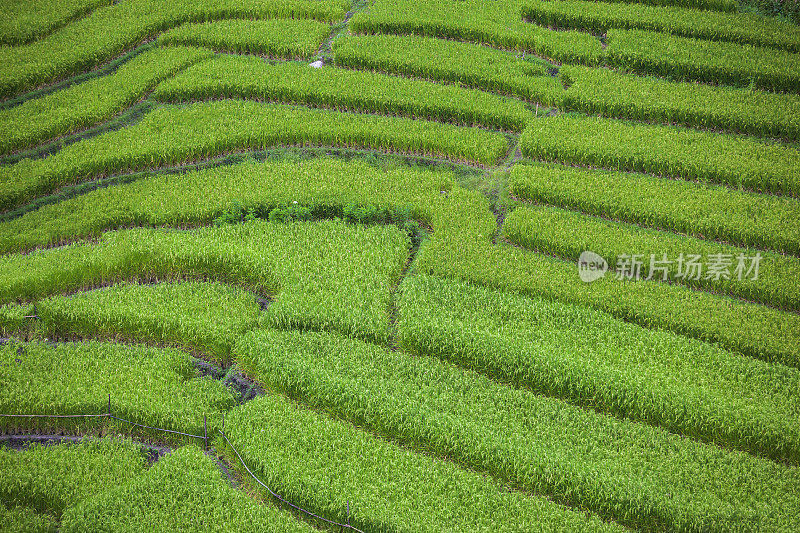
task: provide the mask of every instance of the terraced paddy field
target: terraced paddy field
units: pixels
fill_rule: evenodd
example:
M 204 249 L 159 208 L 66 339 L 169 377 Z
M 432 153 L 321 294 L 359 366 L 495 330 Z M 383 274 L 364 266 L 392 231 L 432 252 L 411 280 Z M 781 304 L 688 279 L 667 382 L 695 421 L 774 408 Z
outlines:
M 0 531 L 528 532 L 549 531 L 800 531 L 800 28 L 798 3 L 724 0 L 0 0 Z

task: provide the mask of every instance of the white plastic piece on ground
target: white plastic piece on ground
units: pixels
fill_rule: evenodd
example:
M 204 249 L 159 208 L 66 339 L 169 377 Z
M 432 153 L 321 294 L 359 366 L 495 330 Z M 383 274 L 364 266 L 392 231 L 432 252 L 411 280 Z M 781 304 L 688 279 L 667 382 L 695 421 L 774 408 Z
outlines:
M 323 61 L 321 60 L 317 60 L 317 61 L 310 63 L 310 66 L 314 68 L 322 68 L 323 66 Z

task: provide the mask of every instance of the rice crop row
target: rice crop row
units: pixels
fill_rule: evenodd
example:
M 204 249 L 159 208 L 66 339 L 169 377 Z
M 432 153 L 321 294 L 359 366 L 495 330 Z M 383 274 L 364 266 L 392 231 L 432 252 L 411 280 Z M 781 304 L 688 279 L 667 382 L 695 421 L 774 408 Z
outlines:
M 611 169 L 637 171 L 703 182 L 715 182 L 735 187 L 796 196 L 800 195 L 800 150 L 792 147 L 766 143 L 740 136 L 724 135 L 671 126 L 639 124 L 596 117 L 561 115 L 532 120 L 519 141 L 523 155 L 538 159 L 602 167 Z
M 389 117 L 235 100 L 196 103 L 185 107 L 157 108 L 133 126 L 75 143 L 48 157 L 36 160 L 25 159 L 13 165 L 0 168 L 0 209 L 8 209 L 67 185 L 116 172 L 148 168 L 196 160 L 242 148 L 263 148 L 279 144 L 324 144 L 413 153 L 493 165 L 506 153 L 508 142 L 501 133 L 405 118 Z
M 330 25 L 313 20 L 291 19 L 251 20 L 230 19 L 196 23 L 187 23 L 162 33 L 156 40 L 161 45 L 175 45 L 198 46 L 226 52 L 266 55 L 273 58 L 284 58 L 288 59 L 313 57 L 316 51 L 329 36 L 331 29 Z
M 800 434 L 794 420 L 800 407 L 795 392 L 800 384 L 799 370 L 757 360 L 666 331 L 652 330 L 622 321 L 596 309 L 486 288 L 456 280 L 445 280 L 419 274 L 404 280 L 398 301 L 398 346 L 417 356 L 432 356 L 484 374 L 496 380 L 603 412 L 661 427 L 675 433 L 793 464 L 800 462 Z
M 155 175 L 127 184 L 104 188 L 32 211 L 19 218 L 0 224 L 0 253 L 29 250 L 35 247 L 56 245 L 82 238 L 99 236 L 105 230 L 133 226 L 180 226 L 208 224 L 237 201 L 243 209 L 268 212 L 276 207 L 292 205 L 313 206 L 336 216 L 343 216 L 342 209 L 348 205 L 372 206 L 384 211 L 407 210 L 412 218 L 429 220 L 428 209 L 434 203 L 441 202 L 442 192 L 453 188 L 455 177 L 451 172 L 413 169 L 405 167 L 380 168 L 357 160 L 348 161 L 334 158 L 320 158 L 301 162 L 286 160 L 247 161 L 233 165 L 208 168 L 175 175 Z
M 145 471 L 146 461 L 141 446 L 129 440 L 108 438 L 104 439 L 87 439 L 78 444 L 70 445 L 51 445 L 47 446 L 34 444 L 22 451 L 0 448 L 0 499 L 5 505 L 26 507 L 36 512 L 49 515 L 58 520 L 66 509 L 95 493 L 124 483 Z
M 654 428 L 627 422 L 497 384 L 486 378 L 425 356 L 413 356 L 326 333 L 255 331 L 243 337 L 234 350 L 248 374 L 299 400 L 420 451 L 454 460 L 532 493 L 545 495 L 642 529 L 704 531 L 719 523 L 746 528 L 757 523 L 768 529 L 792 528 L 797 522 L 800 498 L 795 490 L 800 484 L 800 471 L 738 452 L 727 452 L 713 446 L 696 443 Z
M 5 131 L 0 141 L 0 153 L 6 153 L 33 145 L 60 136 L 69 134 L 109 119 L 131 105 L 155 87 L 158 82 L 197 62 L 212 56 L 212 52 L 196 48 L 180 47 L 169 47 L 146 51 L 123 65 L 112 74 L 92 79 L 35 99 L 28 100 L 20 105 L 0 111 L 0 130 Z
M 555 105 L 562 89 L 558 81 L 548 75 L 549 64 L 535 57 L 524 59 L 517 53 L 461 42 L 415 35 L 377 35 L 352 35 L 336 39 L 333 43 L 334 60 L 337 65 L 351 68 L 376 70 L 394 74 L 447 82 L 510 95 L 547 105 Z
M 0 45 L 19 45 L 39 38 L 77 19 L 86 15 L 96 8 L 111 4 L 114 0 L 6 0 L 0 7 Z
M 793 141 L 800 140 L 800 117 L 796 111 L 800 106 L 800 96 L 793 94 L 778 94 L 744 88 L 706 85 L 694 82 L 678 82 L 652 77 L 632 75 L 604 68 L 594 68 L 570 65 L 560 67 L 559 77 L 567 89 L 557 101 L 560 107 L 585 113 L 663 123 L 676 123 L 697 127 L 781 138 Z
M 523 102 L 481 91 L 374 73 L 328 67 L 317 69 L 298 63 L 282 63 L 271 65 L 255 57 L 221 56 L 191 68 L 159 85 L 152 96 L 167 103 L 221 97 L 250 99 L 335 108 L 339 110 L 398 115 L 506 130 L 521 131 L 532 114 Z
M 608 220 L 574 211 L 548 206 L 520 206 L 508 215 L 504 222 L 502 234 L 505 239 L 525 248 L 577 261 L 582 252 L 589 250 L 602 256 L 609 264 L 609 275 L 633 277 L 684 284 L 794 311 L 800 310 L 800 296 L 796 282 L 800 277 L 800 258 L 728 245 L 627 223 Z
M 768 48 L 725 42 L 709 41 L 641 30 L 610 29 L 607 33 L 607 47 L 604 52 L 608 64 L 620 68 L 682 80 L 695 80 L 713 83 L 756 88 L 773 91 L 797 93 L 800 86 L 800 54 Z
M 44 328 L 48 335 L 109 338 L 134 342 L 165 343 L 194 351 L 223 364 L 230 363 L 230 351 L 236 337 L 256 326 L 261 314 L 260 305 L 255 296 L 240 289 L 215 282 L 189 282 L 179 283 L 163 283 L 152 285 L 124 283 L 100 289 L 81 292 L 70 296 L 54 296 L 37 302 L 38 326 Z
M 762 248 L 800 256 L 800 228 L 795 222 L 800 219 L 800 202 L 794 198 L 731 190 L 726 187 L 679 180 L 671 180 L 649 175 L 544 164 L 518 164 L 513 167 L 508 178 L 509 190 L 516 198 L 577 209 L 586 213 L 686 234 L 700 238 L 720 240 L 736 245 Z
M 448 0 L 375 0 L 366 11 L 355 14 L 349 23 L 352 33 L 418 35 L 478 43 L 506 49 L 525 50 L 557 61 L 595 64 L 601 61 L 602 49 L 599 39 L 582 32 L 572 31 L 556 31 L 527 23 L 521 19 L 518 0 L 496 0 L 490 3 L 473 1 L 455 3 Z
M 242 285 L 262 294 L 276 295 L 264 320 L 272 326 L 338 330 L 346 334 L 382 341 L 388 336 L 388 315 L 393 289 L 408 258 L 410 244 L 408 236 L 394 226 L 361 226 L 338 221 L 287 224 L 255 221 L 242 224 L 191 230 L 139 229 L 105 233 L 96 243 L 75 244 L 55 249 L 3 256 L 0 260 L 0 302 L 36 300 L 47 296 L 125 280 L 149 279 L 166 280 L 200 276 Z
M 584 30 L 603 34 L 611 28 L 638 29 L 667 33 L 679 36 L 769 47 L 794 52 L 800 52 L 800 29 L 794 24 L 764 17 L 755 13 L 723 13 L 669 6 L 654 6 L 635 3 L 607 2 L 592 0 L 522 0 L 522 15 L 527 19 L 544 26 Z
M 38 513 L 28 507 L 20 506 L 7 507 L 0 503 L 0 523 L 2 523 L 6 533 L 58 533 L 58 526 L 56 521 L 49 515 L 42 513 Z
M 738 10 L 738 5 L 736 0 L 605 0 L 611 2 L 621 2 L 631 4 L 642 4 L 656 6 L 676 6 L 688 8 L 693 8 L 711 11 L 728 12 L 734 12 Z
M 602 522 L 595 516 L 563 507 L 543 498 L 512 491 L 490 478 L 458 467 L 454 463 L 411 451 L 317 412 L 299 407 L 291 401 L 276 395 L 262 395 L 236 408 L 226 418 L 226 435 L 242 456 L 251 470 L 273 490 L 288 500 L 323 517 L 342 523 L 347 522 L 364 531 L 425 532 L 458 531 L 468 532 L 597 531 L 618 531 L 623 529 Z M 218 438 L 217 447 L 239 472 L 244 472 L 236 457 L 224 441 Z M 255 485 L 255 490 L 264 495 L 263 489 Z
M 87 17 L 70 24 L 35 42 L 19 46 L 0 48 L 0 97 L 9 97 L 37 87 L 98 66 L 140 42 L 161 32 L 186 22 L 200 22 L 229 18 L 277 18 L 281 19 L 310 18 L 330 22 L 342 19 L 351 4 L 342 0 L 210 0 L 128 0 L 97 9 Z
M 185 446 L 174 451 L 162 458 L 151 468 L 126 482 L 94 495 L 67 509 L 62 519 L 61 532 L 122 531 L 145 533 L 163 529 L 166 525 L 174 531 L 202 531 L 229 532 L 256 531 L 268 533 L 312 532 L 317 530 L 292 516 L 291 512 L 280 510 L 272 505 L 257 502 L 243 492 L 238 490 L 225 478 L 214 460 L 196 446 Z
M 113 415 L 138 423 L 203 436 L 205 415 L 211 428 L 218 427 L 221 413 L 234 405 L 235 400 L 232 393 L 225 385 L 208 377 L 198 377 L 191 357 L 184 352 L 172 349 L 120 345 L 106 342 L 62 343 L 54 345 L 41 341 L 26 343 L 11 341 L 0 347 L 3 387 L 0 393 L 0 412 L 8 414 L 61 415 L 107 413 L 110 394 Z M 129 433 L 161 441 L 182 442 L 182 437 L 152 430 L 140 429 L 123 422 L 104 418 L 4 418 L 0 419 L 0 428 L 6 432 L 34 432 L 61 431 L 84 433 L 102 430 Z

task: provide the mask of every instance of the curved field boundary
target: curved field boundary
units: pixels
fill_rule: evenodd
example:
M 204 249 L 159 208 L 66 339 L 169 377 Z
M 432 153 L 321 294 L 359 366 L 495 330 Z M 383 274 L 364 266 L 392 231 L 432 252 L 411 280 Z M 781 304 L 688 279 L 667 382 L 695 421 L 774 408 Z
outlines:
M 602 114 L 607 116 L 662 123 L 674 123 L 733 132 L 775 137 L 791 141 L 800 141 L 800 95 L 774 93 L 744 88 L 704 85 L 692 82 L 678 82 L 652 77 L 634 75 L 608 69 L 569 65 L 560 67 L 558 75 L 565 88 L 556 104 L 560 107 L 590 114 Z
M 198 46 L 226 52 L 264 55 L 273 58 L 291 58 L 308 59 L 314 56 L 318 48 L 330 35 L 331 25 L 313 20 L 296 19 L 243 20 L 237 19 L 227 19 L 207 22 L 184 24 L 162 33 L 156 40 L 159 45 L 173 45 Z
M 47 206 L 0 225 L 2 250 L 25 250 L 98 235 L 104 230 L 136 224 L 153 225 L 184 225 L 210 222 L 235 199 L 245 207 L 285 205 L 295 201 L 308 205 L 371 205 L 387 209 L 405 208 L 434 230 L 420 251 L 414 270 L 447 277 L 457 277 L 488 286 L 598 308 L 616 317 L 648 327 L 666 329 L 695 338 L 719 343 L 730 350 L 792 366 L 800 366 L 800 316 L 677 285 L 667 285 L 654 282 L 615 281 L 607 277 L 588 285 L 580 280 L 576 264 L 504 245 L 492 245 L 498 225 L 485 197 L 457 186 L 454 173 L 437 171 L 410 171 L 404 168 L 380 169 L 363 163 L 321 159 L 302 162 L 251 162 L 182 174 L 149 177 L 126 185 L 97 190 L 61 203 Z
M 610 169 L 643 172 L 702 182 L 716 182 L 735 188 L 800 196 L 800 149 L 758 141 L 743 136 L 725 135 L 671 126 L 629 123 L 621 120 L 582 116 L 561 115 L 534 119 L 520 138 L 522 154 L 539 160 L 573 163 Z
M 43 39 L 28 45 L 0 48 L 0 97 L 10 97 L 31 89 L 97 66 L 148 38 L 186 22 L 196 22 L 228 18 L 315 18 L 322 21 L 331 22 L 343 18 L 346 11 L 345 1 L 337 0 L 310 1 L 306 0 L 222 0 L 127 0 L 117 4 L 97 10 L 90 16 L 68 25 Z
M 746 525 L 754 519 L 769 529 L 792 528 L 800 508 L 800 496 L 791 490 L 800 482 L 800 471 L 762 459 L 685 439 L 658 429 L 592 412 L 524 390 L 513 389 L 428 356 L 414 356 L 330 334 L 257 330 L 241 338 L 234 351 L 246 373 L 269 387 L 306 404 L 417 450 L 452 460 L 486 473 L 511 486 L 592 512 L 633 528 L 672 530 L 703 530 L 717 523 Z M 713 480 L 744 478 L 758 481 L 761 491 L 751 492 L 748 485 L 718 484 Z M 754 509 L 765 509 L 765 513 L 752 514 Z
M 6 153 L 33 145 L 52 138 L 70 134 L 108 119 L 121 112 L 139 100 L 162 80 L 175 74 L 196 62 L 212 57 L 213 53 L 207 50 L 185 47 L 154 48 L 142 53 L 119 67 L 114 73 L 86 81 L 23 103 L 10 109 L 0 110 L 0 129 L 9 132 L 0 139 L 0 153 Z
M 369 72 L 363 72 L 331 67 L 315 69 L 301 63 L 268 64 L 258 58 L 238 56 L 221 56 L 199 64 L 160 84 L 152 95 L 154 99 L 172 103 L 217 98 L 240 98 L 283 103 L 316 106 L 369 113 L 392 114 L 464 125 L 514 131 L 521 131 L 533 114 L 522 102 L 480 91 Z
M 800 93 L 800 54 L 784 51 L 726 42 L 708 41 L 640 30 L 610 29 L 607 34 L 607 47 L 604 51 L 607 63 L 619 68 L 683 80 L 695 80 L 717 84 L 727 84 L 742 87 L 755 87 L 763 90 L 793 93 Z
M 147 279 L 163 280 L 197 276 L 238 284 L 262 295 L 277 294 L 265 318 L 268 324 L 277 327 L 329 328 L 347 334 L 382 342 L 389 336 L 388 316 L 394 289 L 409 258 L 410 242 L 408 236 L 395 227 L 367 227 L 334 221 L 286 224 L 255 221 L 247 223 L 186 230 L 164 229 L 139 229 L 106 233 L 95 243 L 84 243 L 24 254 L 7 255 L 0 258 L 0 302 L 34 301 L 44 297 L 126 280 Z
M 636 3 L 604 2 L 592 0 L 522 0 L 522 17 L 543 26 L 583 30 L 602 34 L 611 28 L 636 29 L 668 33 L 678 36 L 762 46 L 793 52 L 800 52 L 800 28 L 795 24 L 766 18 L 762 15 L 751 13 L 726 13 L 703 11 L 681 7 L 644 5 Z
M 88 15 L 95 9 L 112 4 L 116 0 L 7 0 L 0 8 L 0 45 L 20 45 L 39 39 L 71 22 Z
M 689 181 L 669 179 L 643 174 L 546 164 L 526 163 L 514 166 L 509 174 L 508 181 L 509 192 L 517 199 L 529 202 L 551 204 L 597 216 L 690 235 L 695 237 L 800 256 L 800 227 L 793 222 L 800 220 L 800 201 L 792 197 L 759 194 Z
M 4 363 L 3 377 L 5 385 L 0 396 L 0 413 L 26 416 L 0 417 L 0 426 L 5 431 L 49 432 L 55 429 L 89 431 L 103 427 L 114 427 L 117 431 L 130 432 L 135 426 L 128 422 L 148 426 L 134 430 L 137 434 L 155 436 L 160 441 L 183 442 L 185 437 L 195 442 L 193 437 L 204 434 L 204 415 L 212 428 L 219 427 L 223 412 L 236 404 L 233 393 L 221 382 L 196 376 L 192 358 L 187 353 L 174 349 L 119 345 L 105 342 L 61 343 L 54 345 L 40 341 L 25 343 L 11 341 L 0 348 L 0 356 Z M 61 418 L 50 418 L 52 413 L 58 413 Z
M 602 60 L 602 46 L 598 39 L 583 32 L 569 31 L 557 31 L 529 24 L 520 19 L 518 0 L 497 0 L 490 2 L 455 2 L 438 0 L 376 0 L 366 12 L 358 13 L 351 20 L 350 28 L 353 33 L 417 35 L 466 41 L 514 50 L 524 50 L 557 61 L 596 64 Z
M 236 408 L 226 417 L 225 440 L 218 438 L 218 448 L 245 479 L 250 479 L 226 442 L 240 451 L 250 470 L 283 497 L 330 520 L 349 524 L 364 531 L 387 530 L 399 532 L 438 533 L 444 530 L 470 531 L 483 530 L 533 531 L 563 528 L 569 530 L 592 531 L 624 531 L 620 526 L 604 523 L 595 515 L 561 506 L 541 496 L 512 491 L 492 478 L 460 467 L 449 461 L 412 451 L 321 413 L 302 407 L 278 395 L 263 395 Z M 266 494 L 263 488 L 248 483 L 259 494 Z M 298 459 L 298 450 L 302 450 L 302 459 Z
M 473 44 L 415 35 L 388 35 L 377 34 L 346 36 L 336 40 L 332 46 L 336 65 L 357 69 L 366 69 L 436 81 L 441 81 L 518 97 L 528 101 L 538 102 L 544 105 L 556 105 L 562 88 L 558 81 L 549 76 L 552 66 L 541 60 L 521 59 L 520 54 Z
M 625 268 L 619 262 L 637 255 L 642 264 L 633 271 L 623 272 L 618 275 L 640 276 L 645 279 L 683 284 L 794 312 L 800 311 L 800 294 L 797 282 L 800 278 L 800 258 L 707 241 L 701 238 L 689 237 L 666 231 L 601 218 L 552 206 L 522 206 L 513 210 L 505 219 L 502 231 L 503 238 L 526 249 L 577 261 L 582 252 L 589 250 L 605 258 L 610 268 L 609 275 L 614 275 L 614 268 Z M 697 271 L 690 265 L 693 257 L 699 261 Z M 753 259 L 758 255 L 758 271 L 753 270 Z
M 352 146 L 439 156 L 453 160 L 465 160 L 488 166 L 494 166 L 508 150 L 508 142 L 502 134 L 474 128 L 466 128 L 426 121 L 232 100 L 225 100 L 182 107 L 166 107 L 151 112 L 134 126 L 76 143 L 49 157 L 0 168 L 0 209 L 12 209 L 42 195 L 51 193 L 64 186 L 125 170 L 137 170 L 202 159 L 243 148 L 264 148 L 280 144 Z

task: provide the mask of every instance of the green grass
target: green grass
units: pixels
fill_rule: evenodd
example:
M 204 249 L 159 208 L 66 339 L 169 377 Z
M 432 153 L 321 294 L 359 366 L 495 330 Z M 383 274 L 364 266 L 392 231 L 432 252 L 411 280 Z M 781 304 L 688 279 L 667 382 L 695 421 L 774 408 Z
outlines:
M 763 143 L 746 137 L 720 134 L 670 126 L 638 124 L 596 117 L 560 115 L 533 120 L 519 141 L 523 155 L 537 159 L 601 167 L 611 169 L 637 171 L 703 182 L 719 183 L 738 188 L 800 196 L 800 150 L 783 145 Z
M 409 256 L 410 239 L 397 227 L 363 226 L 337 221 L 282 223 L 255 221 L 248 223 L 190 230 L 138 229 L 107 233 L 96 243 L 75 244 L 55 249 L 3 256 L 0 261 L 0 302 L 36 300 L 51 295 L 127 280 L 170 280 L 188 277 L 202 277 L 238 284 L 262 295 L 275 295 L 275 300 L 262 320 L 268 325 L 333 330 L 382 342 L 387 338 L 389 310 L 393 289 Z
M 0 448 L 0 498 L 4 505 L 26 507 L 36 512 L 48 515 L 57 520 L 65 510 L 93 494 L 124 483 L 145 471 L 146 461 L 140 446 L 131 440 L 109 439 L 87 439 L 78 444 L 50 445 L 33 445 L 21 451 Z
M 604 2 L 589 0 L 522 0 L 522 16 L 544 26 L 583 30 L 599 33 L 604 33 L 611 28 L 640 29 L 656 32 L 663 32 L 679 36 L 763 46 L 800 53 L 800 29 L 797 25 L 766 18 L 757 14 L 745 13 L 726 13 L 703 11 L 681 7 L 644 5 L 636 3 Z
M 600 41 L 594 37 L 585 33 L 572 31 L 556 31 L 524 22 L 520 15 L 520 4 L 518 0 L 498 0 L 491 2 L 476 0 L 455 1 L 451 0 L 376 0 L 367 11 L 358 13 L 351 19 L 350 28 L 353 33 L 418 35 L 478 43 L 506 49 L 525 50 L 547 58 L 559 61 L 592 64 L 600 62 L 602 51 Z
M 245 460 L 249 468 L 274 491 L 300 507 L 344 524 L 349 516 L 350 524 L 364 531 L 423 532 L 459 531 L 470 532 L 593 531 L 622 529 L 601 522 L 597 517 L 563 507 L 544 498 L 512 491 L 490 478 L 458 467 L 451 462 L 414 452 L 383 440 L 350 425 L 298 406 L 280 396 L 264 395 L 235 408 L 226 419 L 226 434 Z M 243 471 L 237 458 L 223 440 L 217 439 L 218 447 L 239 472 Z M 255 488 L 260 495 L 264 489 Z
M 800 497 L 792 491 L 800 482 L 800 471 L 741 453 L 725 452 L 714 446 L 698 444 L 657 429 L 626 422 L 493 383 L 489 379 L 424 356 L 415 357 L 326 333 L 256 331 L 242 338 L 235 352 L 247 374 L 313 407 L 425 452 L 454 460 L 532 493 L 544 495 L 642 529 L 703 531 L 721 523 L 746 529 L 756 522 L 769 529 L 796 528 Z M 745 486 L 729 483 L 731 479 L 747 479 Z M 759 486 L 759 491 L 751 492 L 750 486 Z
M 139 0 L 130 2 L 125 1 L 95 10 L 91 15 L 64 27 L 38 41 L 26 45 L 0 48 L 0 97 L 10 97 L 83 71 L 95 68 L 146 39 L 185 22 L 198 22 L 237 17 L 254 19 L 261 18 L 312 18 L 326 22 L 342 19 L 350 3 L 342 0 L 246 0 L 242 2 L 231 0 Z
M 800 463 L 800 433 L 793 421 L 800 406 L 795 392 L 800 384 L 800 373 L 795 369 L 754 360 L 709 344 L 664 331 L 655 331 L 627 323 L 595 309 L 499 291 L 454 280 L 443 280 L 428 276 L 414 276 L 403 282 L 398 303 L 398 344 L 410 354 L 435 357 L 484 374 L 499 381 L 613 415 L 658 426 L 678 434 L 794 464 Z
M 518 164 L 513 167 L 508 178 L 509 192 L 518 199 L 561 206 L 591 214 L 686 234 L 700 238 L 720 240 L 736 245 L 762 248 L 800 256 L 800 227 L 793 223 L 800 218 L 800 203 L 794 198 L 730 190 L 724 187 L 626 172 L 597 170 L 545 164 Z
M 521 206 L 513 211 L 505 220 L 502 233 L 505 239 L 525 248 L 576 261 L 583 251 L 590 250 L 605 258 L 611 270 L 622 267 L 617 260 L 622 256 L 638 255 L 642 263 L 639 274 L 642 278 L 684 284 L 794 311 L 800 310 L 800 296 L 796 283 L 800 276 L 800 259 L 775 253 L 711 242 L 666 231 L 641 227 L 637 225 L 608 220 L 577 212 L 549 206 Z M 681 253 L 687 261 L 694 255 L 703 266 L 696 273 L 678 262 Z M 748 272 L 752 259 L 758 253 L 761 257 L 757 276 Z M 719 274 L 715 274 L 711 266 L 714 262 L 722 266 Z M 665 258 L 669 263 L 655 264 L 656 270 L 652 270 L 653 261 L 659 261 Z
M 173 284 L 142 285 L 125 283 L 69 296 L 56 296 L 37 302 L 37 311 L 41 325 L 49 335 L 108 338 L 133 342 L 144 342 L 173 345 L 199 353 L 218 362 L 230 363 L 230 350 L 237 337 L 257 325 L 262 310 L 255 296 L 237 288 L 214 282 L 185 282 Z
M 67 532 L 104 531 L 152 532 L 166 528 L 176 531 L 207 532 L 235 532 L 248 531 L 271 532 L 311 532 L 317 530 L 293 517 L 289 512 L 280 510 L 273 506 L 258 503 L 241 491 L 234 488 L 222 474 L 214 460 L 195 446 L 188 446 L 176 450 L 162 458 L 150 469 L 125 483 L 97 494 L 72 507 L 64 514 L 61 531 Z
M 611 29 L 607 33 L 607 47 L 604 52 L 608 64 L 628 70 L 685 80 L 694 80 L 712 83 L 756 88 L 773 91 L 797 93 L 800 86 L 800 54 L 767 48 L 726 42 L 708 41 L 640 30 Z
M 294 59 L 298 58 L 307 59 L 313 57 L 319 47 L 329 36 L 331 29 L 330 25 L 313 20 L 298 19 L 246 20 L 231 19 L 198 23 L 188 23 L 162 33 L 156 40 L 161 45 L 175 45 L 200 46 L 220 51 L 236 53 L 258 54 L 274 58 Z
M 727 12 L 735 12 L 738 8 L 737 0 L 605 0 L 611 2 L 619 2 L 631 4 L 643 4 L 657 6 L 675 6 L 700 9 L 712 11 Z
M 658 78 L 621 73 L 608 69 L 577 66 L 562 66 L 559 71 L 559 78 L 569 87 L 563 94 L 561 105 L 565 108 L 586 113 L 654 122 L 682 124 L 702 128 L 782 138 L 792 141 L 800 141 L 800 117 L 796 111 L 800 105 L 800 96 L 791 94 L 778 94 L 749 89 L 706 85 L 693 82 L 676 82 Z
M 9 209 L 68 185 L 119 172 L 185 163 L 236 150 L 264 148 L 281 144 L 328 145 L 365 148 L 446 158 L 494 166 L 507 151 L 508 142 L 502 134 L 474 128 L 465 128 L 421 120 L 350 113 L 237 100 L 195 103 L 184 107 L 165 107 L 154 110 L 133 126 L 75 143 L 48 157 L 36 160 L 23 160 L 11 166 L 0 167 L 0 209 Z
M 0 412 L 11 414 L 59 415 L 107 413 L 110 394 L 113 415 L 141 424 L 199 435 L 204 435 L 204 414 L 211 429 L 219 426 L 221 414 L 236 403 L 232 392 L 220 382 L 207 377 L 198 377 L 191 356 L 178 350 L 113 344 L 104 342 L 62 343 L 52 345 L 44 341 L 22 343 L 12 342 L 0 347 L 3 387 L 0 393 Z M 83 434 L 105 430 L 169 442 L 185 442 L 189 438 L 146 429 L 140 429 L 120 421 L 102 418 L 0 418 L 0 426 L 6 432 L 26 433 L 65 432 Z
M 288 62 L 271 65 L 256 57 L 222 56 L 191 68 L 179 75 L 160 84 L 153 96 L 161 101 L 176 102 L 222 97 L 252 99 L 335 108 L 341 110 L 404 116 L 498 129 L 521 131 L 532 114 L 523 102 L 485 92 L 368 72 L 362 72 L 331 67 L 316 69 L 305 64 Z
M 451 83 L 510 95 L 546 105 L 557 105 L 563 89 L 558 81 L 548 75 L 549 64 L 535 57 L 527 60 L 521 58 L 520 54 L 461 42 L 414 35 L 378 35 L 353 35 L 334 40 L 333 49 L 336 64 L 344 67 L 382 71 L 388 73 Z
M 96 8 L 111 4 L 113 0 L 6 0 L 0 8 L 0 45 L 16 45 L 29 42 L 42 37 L 58 28 L 86 15 Z
M 23 103 L 9 109 L 0 110 L 0 129 L 7 133 L 0 139 L 0 154 L 24 148 L 61 136 L 70 134 L 112 118 L 139 100 L 161 80 L 171 76 L 188 66 L 213 55 L 210 51 L 185 47 L 169 47 L 160 49 L 156 48 L 143 53 L 123 65 L 112 74 L 92 79 Z

